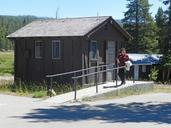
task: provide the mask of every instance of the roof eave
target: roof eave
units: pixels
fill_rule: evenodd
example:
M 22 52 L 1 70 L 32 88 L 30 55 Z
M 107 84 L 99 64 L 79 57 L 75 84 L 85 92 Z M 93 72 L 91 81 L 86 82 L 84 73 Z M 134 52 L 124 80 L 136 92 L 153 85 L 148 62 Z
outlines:
M 52 37 L 50 38 L 59 37 L 84 37 L 84 35 L 73 35 L 71 36 L 7 36 L 8 39 L 12 39 L 21 38 L 45 38 Z
M 125 36 L 128 40 L 132 40 L 134 38 L 122 27 L 112 18 L 111 19 L 112 21 L 110 22 L 115 23 L 113 25 Z
M 110 19 L 112 21 L 110 22 L 115 23 L 113 25 L 124 35 L 127 40 L 132 40 L 133 38 L 130 34 L 119 25 L 110 15 L 107 19 L 97 26 L 92 29 L 83 36 L 87 36 L 88 38 L 94 33 L 102 27 L 107 24 Z
M 86 33 L 85 32 L 84 36 L 89 38 L 91 35 L 97 31 L 106 24 L 109 22 L 107 22 L 111 17 L 110 15 L 107 19 L 93 28 Z

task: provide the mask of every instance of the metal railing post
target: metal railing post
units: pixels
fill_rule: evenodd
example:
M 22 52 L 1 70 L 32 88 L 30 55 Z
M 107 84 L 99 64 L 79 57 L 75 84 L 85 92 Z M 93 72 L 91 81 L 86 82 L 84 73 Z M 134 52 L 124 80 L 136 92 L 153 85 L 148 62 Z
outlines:
M 48 78 L 47 85 L 47 96 L 50 96 L 49 91 L 50 93 L 50 78 Z
M 51 77 L 50 80 L 50 87 L 49 94 L 50 92 L 50 97 L 52 97 L 52 91 L 53 81 L 53 77 Z
M 114 69 L 112 71 L 112 77 L 114 83 Z M 114 66 L 112 67 L 114 68 Z
M 98 93 L 98 88 L 97 79 L 97 75 L 99 74 L 95 74 L 95 81 L 96 89 L 96 93 Z M 97 69 L 96 67 L 96 72 L 98 72 Z
M 135 77 L 134 73 L 135 69 L 135 65 L 133 65 L 133 83 L 135 83 Z
M 74 78 L 74 100 L 78 99 L 77 98 L 77 87 L 76 89 L 77 80 L 78 79 Z
M 118 66 L 116 66 L 117 70 L 116 68 L 116 87 L 118 84 Z
M 106 81 L 106 76 L 105 72 L 103 72 L 102 79 L 103 77 L 102 82 L 103 83 L 107 82 Z M 102 71 L 104 71 L 104 66 L 103 68 L 102 66 Z

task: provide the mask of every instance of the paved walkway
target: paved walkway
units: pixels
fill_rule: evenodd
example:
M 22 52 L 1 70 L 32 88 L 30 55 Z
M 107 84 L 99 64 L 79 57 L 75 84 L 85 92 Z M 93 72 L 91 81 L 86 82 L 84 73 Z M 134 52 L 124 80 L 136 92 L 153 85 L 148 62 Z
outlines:
M 117 87 L 116 88 L 116 83 L 114 82 L 109 82 L 105 84 L 98 85 L 98 93 L 96 93 L 96 86 L 91 87 L 83 89 L 77 91 L 77 100 L 87 97 L 93 96 L 104 93 L 112 91 L 119 89 L 120 89 L 131 86 L 140 85 L 146 85 L 153 84 L 153 82 L 135 81 L 137 82 L 133 83 L 133 81 L 126 81 L 128 82 L 124 85 Z M 44 101 L 47 102 L 52 102 L 59 103 L 59 104 L 74 100 L 74 96 L 75 94 L 74 92 L 71 92 L 67 93 L 60 95 L 55 96 Z M 120 84 L 120 82 L 117 83 Z

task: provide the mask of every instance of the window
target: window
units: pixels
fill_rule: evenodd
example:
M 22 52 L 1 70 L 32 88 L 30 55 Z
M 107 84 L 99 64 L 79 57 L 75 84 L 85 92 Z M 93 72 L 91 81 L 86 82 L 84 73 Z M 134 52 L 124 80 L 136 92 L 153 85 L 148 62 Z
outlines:
M 60 51 L 61 53 L 60 45 L 60 41 L 58 40 L 52 40 L 52 59 L 60 59 L 61 58 Z
M 97 58 L 97 42 L 96 41 L 92 41 L 90 47 L 90 57 L 92 60 L 96 60 Z
M 37 58 L 41 59 L 43 56 L 43 42 L 39 40 L 40 41 L 35 41 L 35 58 Z

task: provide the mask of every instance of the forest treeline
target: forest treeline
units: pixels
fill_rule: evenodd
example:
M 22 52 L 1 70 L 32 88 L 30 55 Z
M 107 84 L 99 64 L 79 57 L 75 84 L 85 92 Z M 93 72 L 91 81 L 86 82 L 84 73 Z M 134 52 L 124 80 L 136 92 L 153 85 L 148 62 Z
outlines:
M 34 16 L 6 16 L 0 15 L 0 50 L 2 51 L 6 50 L 10 50 L 13 49 L 13 45 L 10 40 L 7 39 L 6 36 L 11 33 L 15 31 L 29 23 L 35 20 L 41 19 L 45 19 L 46 18 L 42 18 Z

